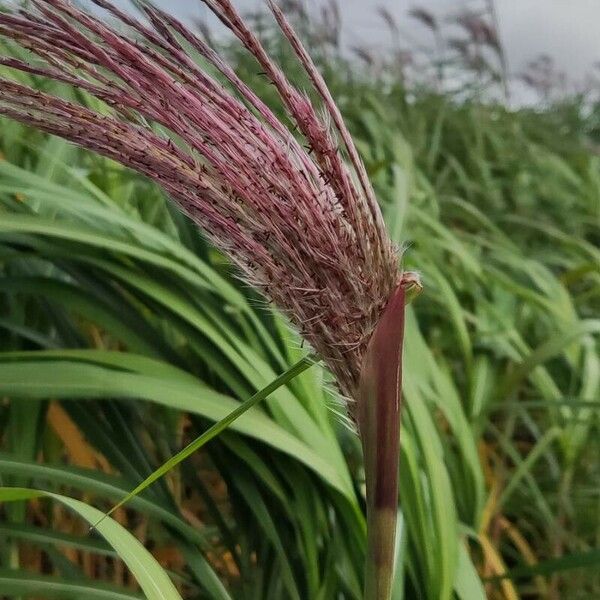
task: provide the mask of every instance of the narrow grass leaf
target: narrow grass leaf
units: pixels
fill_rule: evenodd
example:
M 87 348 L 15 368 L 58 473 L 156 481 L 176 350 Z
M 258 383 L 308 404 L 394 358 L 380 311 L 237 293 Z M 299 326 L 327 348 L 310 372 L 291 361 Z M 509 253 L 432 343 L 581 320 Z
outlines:
M 95 528 L 102 523 L 103 519 L 109 516 L 115 511 L 137 495 L 203 446 L 227 428 L 238 418 L 248 410 L 263 400 L 271 393 L 313 365 L 316 359 L 312 356 L 307 356 L 299 361 L 261 390 L 244 402 L 227 416 L 212 426 L 208 430 L 163 464 L 106 513 L 92 528 Z

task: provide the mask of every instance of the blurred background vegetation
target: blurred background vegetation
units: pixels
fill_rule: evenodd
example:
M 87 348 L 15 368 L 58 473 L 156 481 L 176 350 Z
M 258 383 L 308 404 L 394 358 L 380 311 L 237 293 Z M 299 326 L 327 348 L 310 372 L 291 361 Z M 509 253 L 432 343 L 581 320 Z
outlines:
M 492 13 L 465 14 L 462 36 L 449 38 L 425 9 L 414 10 L 411 17 L 429 23 L 434 39 L 428 63 L 415 66 L 405 48 L 392 48 L 387 57 L 357 47 L 352 59 L 340 52 L 335 9 L 312 20 L 292 1 L 287 8 L 319 62 L 363 155 L 394 239 L 406 247 L 405 266 L 421 272 L 426 290 L 408 311 L 401 466 L 400 523 L 395 599 L 600 598 L 600 247 L 600 107 L 593 86 L 578 96 L 565 95 L 545 58 L 526 75 L 541 98 L 537 108 L 508 108 L 509 83 Z M 6 120 L 0 120 L 0 477 L 2 485 L 38 488 L 106 509 L 174 453 L 307 352 L 284 318 L 238 280 L 230 266 L 152 184 L 118 165 Z M 185 599 L 360 599 L 365 544 L 360 446 L 341 416 L 326 373 L 313 366 L 115 516 L 155 556 Z M 122 557 L 67 506 L 40 498 L 0 508 L 0 598 L 139 598 L 137 584 Z M 303 86 L 301 71 L 266 17 L 255 14 L 255 25 L 292 80 Z M 223 48 L 243 77 L 276 106 L 274 91 L 257 73 L 257 66 L 235 46 Z M 31 77 L 26 82 L 44 89 L 58 85 Z M 381 14 L 393 32 L 396 24 L 386 13 Z M 5 45 L 2 54 L 19 52 Z

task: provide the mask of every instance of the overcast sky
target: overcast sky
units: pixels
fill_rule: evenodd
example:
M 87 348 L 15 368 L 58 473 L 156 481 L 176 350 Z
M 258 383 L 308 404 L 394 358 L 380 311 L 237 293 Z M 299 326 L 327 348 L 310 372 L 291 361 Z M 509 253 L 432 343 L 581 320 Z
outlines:
M 507 51 L 511 72 L 518 73 L 528 61 L 544 52 L 553 57 L 559 69 L 565 71 L 572 80 L 580 80 L 600 58 L 600 0 L 495 0 L 499 17 L 501 38 Z M 344 40 L 351 44 L 377 44 L 386 39 L 386 31 L 376 11 L 377 7 L 384 6 L 394 14 L 405 36 L 421 41 L 427 40 L 427 32 L 406 14 L 414 6 L 424 7 L 439 15 L 445 15 L 465 5 L 474 6 L 477 0 L 383 0 L 338 0 L 343 12 Z M 191 15 L 207 17 L 208 11 L 199 0 L 155 0 L 159 4 L 182 16 Z M 247 10 L 264 6 L 264 0 L 234 0 L 240 9 Z M 308 7 L 318 7 L 320 0 L 304 0 Z M 123 4 L 127 0 L 118 0 Z

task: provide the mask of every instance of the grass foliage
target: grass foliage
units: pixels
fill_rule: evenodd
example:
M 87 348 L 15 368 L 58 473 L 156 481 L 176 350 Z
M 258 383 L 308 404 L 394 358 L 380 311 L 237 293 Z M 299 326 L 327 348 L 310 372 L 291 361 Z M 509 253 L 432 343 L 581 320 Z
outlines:
M 0 593 L 10 597 L 130 599 L 139 597 L 137 581 L 147 598 L 276 599 L 360 599 L 365 543 L 360 446 L 342 419 L 327 374 L 318 365 L 304 372 L 233 423 L 231 428 L 102 524 L 106 531 L 88 533 L 87 521 L 116 502 L 166 460 L 308 353 L 282 316 L 236 280 L 234 271 L 154 186 L 117 165 L 7 121 L 0 122 L 0 414 L 0 499 L 32 501 L 4 503 L 0 528 Z M 600 378 L 600 166 L 593 114 L 584 118 L 577 102 L 541 111 L 513 110 L 429 94 L 408 94 L 398 85 L 359 81 L 330 64 L 328 77 L 366 162 L 395 241 L 407 244 L 405 267 L 421 271 L 426 290 L 407 313 L 399 539 L 394 599 L 588 598 L 600 596 L 600 472 L 598 461 Z M 237 56 L 240 73 L 256 78 L 254 65 Z

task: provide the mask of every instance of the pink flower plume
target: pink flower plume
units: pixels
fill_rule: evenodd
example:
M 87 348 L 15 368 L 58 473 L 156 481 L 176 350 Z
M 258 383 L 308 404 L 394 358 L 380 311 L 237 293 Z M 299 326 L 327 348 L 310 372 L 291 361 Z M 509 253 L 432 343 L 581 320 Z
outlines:
M 0 55 L 0 65 L 74 86 L 106 104 L 101 111 L 32 89 L 7 77 L 0 78 L 0 114 L 58 136 L 122 163 L 157 182 L 188 216 L 202 228 L 213 243 L 234 261 L 246 281 L 258 288 L 286 314 L 325 361 L 338 380 L 342 393 L 355 398 L 365 348 L 382 310 L 400 281 L 398 253 L 388 238 L 368 175 L 326 84 L 283 13 L 272 0 L 268 3 L 278 24 L 307 73 L 321 103 L 317 107 L 287 79 L 229 0 L 204 0 L 209 7 L 252 54 L 275 87 L 288 116 L 281 121 L 213 48 L 174 18 L 149 4 L 142 6 L 146 19 L 138 20 L 104 0 L 93 1 L 110 12 L 118 23 L 118 30 L 66 0 L 32 0 L 30 10 L 0 14 L 0 34 L 32 52 L 30 63 Z M 191 56 L 194 51 L 220 75 L 216 79 Z

